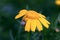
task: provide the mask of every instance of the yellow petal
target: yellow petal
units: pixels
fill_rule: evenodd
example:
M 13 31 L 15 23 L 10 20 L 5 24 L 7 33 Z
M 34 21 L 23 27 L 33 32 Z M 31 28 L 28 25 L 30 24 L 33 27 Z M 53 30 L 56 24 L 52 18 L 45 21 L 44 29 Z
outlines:
M 27 10 L 21 10 L 18 15 L 16 15 L 15 19 L 17 19 L 23 16 L 27 13 Z
M 39 16 L 36 11 L 30 10 L 29 9 L 27 16 L 28 17 L 34 19 L 39 18 Z M 34 16 L 33 17 L 33 15 L 34 15 Z
M 39 20 L 36 20 L 36 23 L 38 31 L 39 31 L 43 30 L 42 25 Z
M 31 20 L 31 31 L 35 32 L 36 26 L 36 20 Z
M 25 22 L 30 19 L 25 16 L 21 19 L 24 20 Z
M 25 27 L 25 31 L 28 31 L 29 33 L 30 29 L 30 26 L 31 20 L 28 20 L 26 23 Z
M 49 22 L 44 18 L 41 17 L 42 20 L 47 23 L 50 24 L 50 22 Z
M 45 16 L 39 13 L 38 14 L 39 16 L 45 18 L 47 18 Z
M 48 21 L 43 18 L 39 18 L 40 22 L 47 28 L 49 28 L 49 25 L 47 24 L 50 24 Z

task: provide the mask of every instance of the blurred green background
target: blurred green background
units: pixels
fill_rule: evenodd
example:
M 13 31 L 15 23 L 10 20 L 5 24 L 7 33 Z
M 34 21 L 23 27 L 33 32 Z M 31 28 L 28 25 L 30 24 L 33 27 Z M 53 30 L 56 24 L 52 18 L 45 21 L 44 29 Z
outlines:
M 0 40 L 60 40 L 60 5 L 56 5 L 55 2 L 55 0 L 0 0 Z M 18 13 L 21 9 L 35 10 L 36 11 L 41 13 L 47 17 L 47 20 L 49 20 L 51 24 L 50 25 L 49 29 L 44 28 L 43 31 L 39 32 L 38 31 L 34 32 L 25 32 L 24 29 L 24 25 L 21 24 L 21 19 L 15 20 L 14 18 Z

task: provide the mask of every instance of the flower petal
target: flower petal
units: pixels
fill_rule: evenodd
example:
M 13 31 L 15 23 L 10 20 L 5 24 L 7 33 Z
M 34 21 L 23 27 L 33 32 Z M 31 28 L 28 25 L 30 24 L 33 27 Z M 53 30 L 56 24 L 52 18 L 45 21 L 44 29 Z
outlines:
M 25 22 L 30 19 L 25 16 L 21 19 L 24 20 Z
M 21 10 L 18 15 L 16 15 L 15 19 L 17 19 L 23 16 L 27 13 L 27 10 Z
M 31 20 L 31 31 L 35 32 L 36 26 L 36 20 L 32 19 L 34 20 Z
M 28 31 L 29 33 L 30 29 L 30 26 L 31 20 L 28 20 L 26 23 L 25 27 L 25 31 Z
M 39 20 L 36 20 L 36 23 L 38 31 L 39 31 L 43 30 L 42 25 Z
M 45 16 L 39 13 L 38 14 L 39 16 L 45 18 L 47 18 Z
M 50 24 L 50 22 L 49 22 L 44 18 L 41 17 L 42 20 L 47 23 Z
M 47 24 L 50 24 L 47 20 L 43 18 L 39 18 L 40 22 L 47 28 L 49 28 L 49 25 Z

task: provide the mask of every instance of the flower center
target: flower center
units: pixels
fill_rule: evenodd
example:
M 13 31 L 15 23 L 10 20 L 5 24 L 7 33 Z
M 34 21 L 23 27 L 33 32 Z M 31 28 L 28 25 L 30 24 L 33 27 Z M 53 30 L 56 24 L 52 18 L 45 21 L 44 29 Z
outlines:
M 26 15 L 25 14 L 26 18 L 35 19 L 39 18 L 39 16 L 36 12 L 32 11 L 28 11 Z

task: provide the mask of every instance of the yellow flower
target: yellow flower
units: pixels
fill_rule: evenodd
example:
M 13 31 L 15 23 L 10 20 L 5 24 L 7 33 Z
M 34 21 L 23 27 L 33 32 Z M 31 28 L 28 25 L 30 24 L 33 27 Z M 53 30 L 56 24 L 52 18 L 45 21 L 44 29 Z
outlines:
M 60 0 L 55 0 L 55 3 L 58 5 L 60 5 Z
M 23 16 L 22 21 L 23 19 L 26 23 L 25 27 L 25 31 L 28 31 L 29 33 L 30 30 L 34 32 L 35 32 L 36 29 L 36 27 L 38 31 L 42 31 L 43 29 L 42 24 L 47 28 L 49 28 L 49 24 L 51 24 L 47 21 L 45 16 L 36 12 L 36 11 L 31 10 L 27 10 L 23 9 L 24 10 L 21 10 L 17 16 L 14 18 L 17 19 Z

